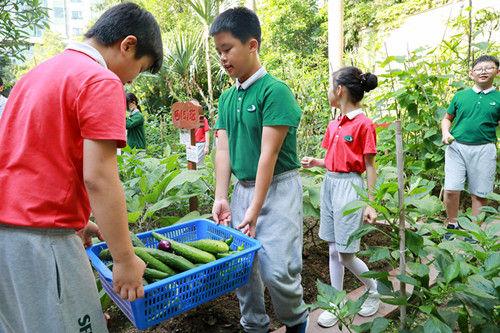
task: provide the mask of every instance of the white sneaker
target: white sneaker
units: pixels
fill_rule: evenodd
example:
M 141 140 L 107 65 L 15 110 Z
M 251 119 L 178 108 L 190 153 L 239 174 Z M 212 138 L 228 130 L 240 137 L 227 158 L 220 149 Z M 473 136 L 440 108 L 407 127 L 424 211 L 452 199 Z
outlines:
M 319 326 L 326 328 L 332 327 L 333 326 L 338 322 L 338 318 L 332 313 L 328 311 L 323 311 L 319 316 L 317 322 Z
M 380 304 L 380 296 L 378 292 L 374 291 L 369 291 L 369 294 L 365 301 L 362 305 L 361 309 L 358 313 L 360 316 L 367 317 L 374 315 L 378 311 Z

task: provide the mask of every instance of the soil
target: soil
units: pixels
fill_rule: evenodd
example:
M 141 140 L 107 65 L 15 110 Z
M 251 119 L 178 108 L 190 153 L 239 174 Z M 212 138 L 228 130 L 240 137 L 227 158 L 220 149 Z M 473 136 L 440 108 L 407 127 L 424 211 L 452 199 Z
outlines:
M 115 304 L 108 311 L 110 316 L 109 333 L 136 333 L 141 332 L 160 333 L 236 333 L 243 332 L 239 326 L 240 313 L 237 299 L 235 293 L 230 293 L 176 317 L 145 331 L 138 331 Z M 328 262 L 328 247 L 326 242 L 320 240 L 317 235 L 319 226 L 318 221 L 313 219 L 305 219 L 305 226 L 302 280 L 305 302 L 309 304 L 314 302 L 317 296 L 316 283 L 318 279 L 325 283 L 329 283 Z M 364 236 L 362 243 L 366 246 L 388 246 L 390 241 L 379 233 Z M 357 288 L 362 284 L 346 269 L 344 287 L 348 292 Z M 266 304 L 267 312 L 271 319 L 271 332 L 282 326 L 273 313 L 269 296 L 266 291 Z M 389 269 L 385 262 L 378 262 L 373 264 L 367 263 L 370 269 L 380 270 Z

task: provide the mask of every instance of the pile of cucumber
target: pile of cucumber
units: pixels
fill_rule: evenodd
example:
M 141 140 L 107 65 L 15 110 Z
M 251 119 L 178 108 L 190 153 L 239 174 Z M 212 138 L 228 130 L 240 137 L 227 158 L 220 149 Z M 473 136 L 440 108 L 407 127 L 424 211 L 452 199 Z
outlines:
M 157 240 L 161 242 L 166 241 L 171 252 L 153 248 L 149 248 L 133 233 L 130 234 L 135 254 L 145 262 L 147 266 L 144 275 L 143 281 L 145 285 L 167 278 L 181 272 L 187 271 L 203 264 L 209 263 L 221 258 L 227 257 L 244 249 L 243 244 L 237 248 L 237 251 L 231 251 L 230 246 L 233 241 L 233 237 L 223 241 L 210 239 L 202 239 L 191 242 L 183 243 L 175 241 L 153 231 L 152 236 Z M 103 260 L 111 260 L 109 249 L 103 249 L 98 256 Z M 107 266 L 111 269 L 113 267 Z

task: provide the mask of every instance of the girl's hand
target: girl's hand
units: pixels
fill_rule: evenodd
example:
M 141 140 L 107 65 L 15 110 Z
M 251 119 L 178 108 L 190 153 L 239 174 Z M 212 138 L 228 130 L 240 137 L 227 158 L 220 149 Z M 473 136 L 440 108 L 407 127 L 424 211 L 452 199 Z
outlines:
M 315 158 L 306 156 L 307 157 L 303 157 L 301 161 L 301 164 L 303 168 L 310 168 L 316 166 L 317 166 L 317 161 Z
M 367 206 L 364 211 L 363 214 L 363 218 L 364 222 L 371 223 L 375 222 L 377 217 L 377 213 L 374 208 L 370 207 L 372 206 Z

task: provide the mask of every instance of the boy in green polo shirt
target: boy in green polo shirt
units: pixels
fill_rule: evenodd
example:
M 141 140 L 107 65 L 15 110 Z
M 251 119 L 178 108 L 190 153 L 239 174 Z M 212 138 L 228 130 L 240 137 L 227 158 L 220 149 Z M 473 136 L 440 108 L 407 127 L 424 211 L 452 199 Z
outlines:
M 486 196 L 492 192 L 496 173 L 496 131 L 500 118 L 500 93 L 493 85 L 494 79 L 499 73 L 499 60 L 493 56 L 483 55 L 475 61 L 469 75 L 475 83 L 473 88 L 460 91 L 456 93 L 441 123 L 443 143 L 448 145 L 445 152 L 445 172 L 444 199 L 447 215 L 448 228 L 453 229 L 458 228 L 457 221 L 460 193 L 464 188 L 466 179 L 472 200 L 472 211 L 473 215 L 479 214 L 481 207 L 486 204 Z
M 213 217 L 216 222 L 225 225 L 229 224 L 261 242 L 262 248 L 257 253 L 249 283 L 237 291 L 242 317 L 240 322 L 246 332 L 268 332 L 269 318 L 266 313 L 264 299 L 264 287 L 268 288 L 276 315 L 287 327 L 287 333 L 306 332 L 308 313 L 304 306 L 301 282 L 303 231 L 302 187 L 300 177 L 297 170 L 300 166 L 296 151 L 296 131 L 300 121 L 301 111 L 287 85 L 268 74 L 260 64 L 258 53 L 261 40 L 260 23 L 255 13 L 244 7 L 228 9 L 217 17 L 210 29 L 222 64 L 228 73 L 235 81 L 235 85 L 223 93 L 219 99 L 219 112 L 217 124 L 218 138 L 216 153 L 216 195 L 213 207 Z M 231 204 L 228 203 L 228 189 L 232 172 L 238 180 L 233 191 Z

